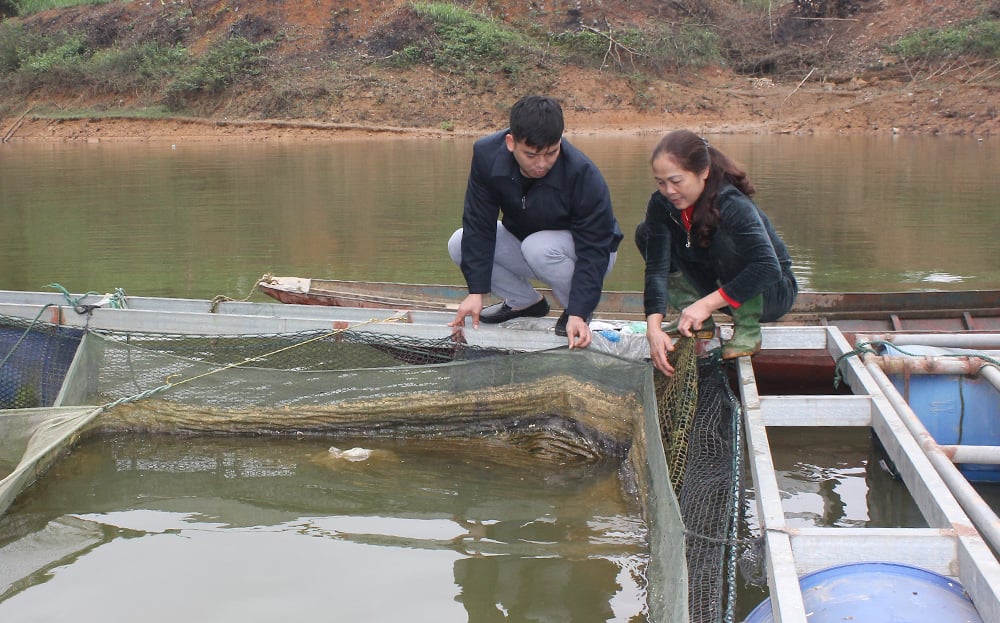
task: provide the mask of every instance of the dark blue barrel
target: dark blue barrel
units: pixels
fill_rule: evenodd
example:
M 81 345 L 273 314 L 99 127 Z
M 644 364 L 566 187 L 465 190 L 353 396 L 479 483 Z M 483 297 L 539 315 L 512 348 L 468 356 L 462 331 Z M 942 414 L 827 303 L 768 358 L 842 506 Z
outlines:
M 799 578 L 808 623 L 984 623 L 982 619 L 960 584 L 949 578 L 921 568 L 895 563 L 868 562 L 842 565 L 813 572 Z M 769 598 L 755 608 L 744 623 L 773 623 L 773 615 Z

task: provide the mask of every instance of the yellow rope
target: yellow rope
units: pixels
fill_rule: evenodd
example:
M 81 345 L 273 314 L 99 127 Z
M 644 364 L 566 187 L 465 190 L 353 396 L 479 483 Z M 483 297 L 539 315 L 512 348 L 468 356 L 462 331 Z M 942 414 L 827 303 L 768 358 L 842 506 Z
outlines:
M 265 273 L 261 278 L 256 281 L 245 298 L 238 301 L 229 297 L 226 295 L 218 295 L 213 298 L 211 304 L 210 313 L 217 313 L 218 306 L 222 303 L 227 302 L 247 302 L 252 297 L 256 290 L 257 286 L 263 283 L 271 283 L 274 278 L 270 273 Z

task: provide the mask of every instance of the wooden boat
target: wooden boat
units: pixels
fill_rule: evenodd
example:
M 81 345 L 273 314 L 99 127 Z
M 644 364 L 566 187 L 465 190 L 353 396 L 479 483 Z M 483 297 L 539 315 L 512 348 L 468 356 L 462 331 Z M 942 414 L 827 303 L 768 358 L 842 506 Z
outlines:
M 773 327 L 832 326 L 838 328 L 853 346 L 857 334 L 878 335 L 888 332 L 963 332 L 1000 331 L 1000 290 L 963 290 L 959 291 L 871 292 L 800 292 L 791 311 L 777 322 L 768 324 Z M 445 315 L 454 311 L 467 292 L 464 286 L 414 283 L 372 282 L 263 275 L 257 284 L 257 289 L 280 302 L 299 305 L 424 312 Z M 826 353 L 802 348 L 795 344 L 778 342 L 754 358 L 754 364 L 768 391 L 780 393 L 810 384 L 819 378 L 833 378 L 835 363 Z M 644 320 L 642 291 L 605 291 L 595 315 L 596 319 Z M 542 289 L 551 302 L 556 302 L 550 291 Z M 554 307 L 549 316 L 556 316 L 562 311 Z M 721 314 L 716 319 L 722 323 L 730 322 Z
M 979 331 L 1000 329 L 1000 290 L 965 290 L 959 291 L 871 292 L 800 292 L 791 311 L 775 325 L 813 325 L 834 324 L 846 332 L 867 331 Z M 284 277 L 265 275 L 257 283 L 258 291 L 284 303 L 364 308 L 435 311 L 454 311 L 467 292 L 465 286 Z M 595 318 L 626 320 L 644 320 L 642 291 L 604 291 Z M 549 315 L 558 315 L 562 310 L 555 307 Z M 554 302 L 549 290 L 541 290 Z

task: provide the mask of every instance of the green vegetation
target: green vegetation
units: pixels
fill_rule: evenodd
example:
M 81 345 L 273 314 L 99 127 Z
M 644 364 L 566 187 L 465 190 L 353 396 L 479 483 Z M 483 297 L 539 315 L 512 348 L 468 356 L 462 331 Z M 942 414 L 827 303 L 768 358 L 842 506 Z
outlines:
M 494 92 L 503 88 L 497 82 L 505 81 L 521 90 L 542 91 L 549 89 L 554 77 L 554 66 L 543 43 L 513 27 L 486 16 L 475 14 L 456 5 L 443 2 L 411 3 L 409 15 L 404 14 L 381 37 L 390 51 L 382 62 L 391 67 L 408 68 L 420 65 L 430 66 L 436 71 L 455 77 L 464 90 L 474 93 Z
M 633 71 L 642 66 L 656 70 L 671 69 L 687 66 L 703 66 L 720 61 L 722 57 L 717 34 L 706 25 L 663 25 L 651 31 L 632 29 L 603 32 L 588 29 L 553 35 L 553 39 L 569 57 L 578 61 L 613 67 L 626 71 Z
M 766 11 L 773 8 L 780 3 L 773 0 L 738 0 L 738 4 L 743 7 L 760 11 Z
M 240 9 L 229 3 L 196 3 L 179 0 L 110 3 L 106 0 L 0 0 L 0 88 L 7 96 L 0 104 L 21 109 L 32 93 L 65 101 L 70 94 L 119 111 L 127 102 L 151 111 L 158 106 L 191 112 L 218 110 L 221 105 L 248 114 L 318 116 L 359 95 L 381 104 L 412 86 L 405 83 L 432 71 L 437 78 L 421 82 L 413 97 L 439 100 L 458 94 L 496 94 L 496 108 L 503 111 L 517 93 L 550 91 L 556 83 L 559 68 L 569 65 L 625 76 L 626 92 L 615 86 L 602 95 L 606 101 L 655 108 L 653 81 L 677 71 L 725 63 L 739 73 L 776 75 L 840 60 L 823 42 L 829 42 L 841 11 L 858 10 L 850 0 L 682 0 L 649 15 L 595 18 L 582 8 L 567 10 L 489 2 L 482 3 L 418 0 L 386 12 L 373 26 L 359 26 L 358 8 L 332 9 L 318 40 L 308 40 L 271 9 Z M 1000 15 L 995 1 L 979 20 L 917 32 L 900 39 L 889 51 L 909 62 L 950 59 L 963 68 L 1000 57 Z M 77 5 L 96 5 L 43 15 L 32 13 Z M 254 91 L 267 80 L 266 94 Z M 802 19 L 815 13 L 824 19 Z M 225 105 L 217 100 L 226 92 Z
M 545 32 L 531 24 L 519 31 L 515 25 L 509 25 L 449 3 L 439 2 L 410 4 L 414 21 L 401 20 L 384 36 L 394 44 L 384 61 L 389 66 L 404 68 L 425 64 L 445 73 L 460 76 L 472 91 L 496 90 L 496 81 L 504 79 L 523 88 L 545 89 L 556 65 L 567 62 L 589 67 L 609 67 L 629 74 L 674 69 L 683 66 L 702 66 L 722 59 L 717 35 L 706 25 L 671 24 L 644 30 L 633 28 L 620 31 L 602 32 L 588 28 L 560 33 Z
M 177 46 L 168 47 L 154 42 L 144 43 L 129 49 L 106 48 L 94 51 L 77 35 L 66 35 L 61 41 L 52 41 L 51 47 L 44 47 L 32 53 L 25 53 L 20 59 L 19 78 L 34 87 L 46 85 L 56 87 L 68 85 L 85 86 L 112 93 L 156 88 L 161 79 L 173 75 L 189 59 L 185 48 Z
M 89 44 L 81 33 L 62 33 L 46 36 L 30 33 L 18 24 L 3 22 L 0 26 L 0 81 L 15 84 L 25 90 L 46 86 L 57 88 L 87 87 L 113 93 L 155 88 L 163 78 L 172 76 L 189 61 L 186 49 L 178 46 L 166 46 L 153 42 L 144 42 L 133 47 L 121 49 L 114 47 L 95 49 Z
M 111 110 L 105 107 L 97 108 L 83 108 L 55 107 L 42 105 L 31 108 L 31 114 L 37 117 L 51 119 L 109 118 L 110 117 L 124 119 L 161 119 L 176 114 L 165 106 L 153 106 L 137 108 L 123 108 Z
M 246 77 L 255 77 L 261 74 L 268 61 L 265 52 L 276 44 L 276 40 L 271 39 L 259 42 L 253 42 L 240 35 L 218 42 L 196 61 L 193 67 L 182 72 L 178 76 L 168 88 L 168 92 L 175 93 L 218 92 Z
M 953 27 L 944 29 L 930 28 L 906 35 L 890 48 L 890 51 L 906 59 L 921 60 L 931 60 L 963 55 L 969 55 L 987 58 L 1000 58 L 1000 20 L 985 17 Z
M 94 85 L 111 92 L 118 93 L 136 89 L 155 88 L 162 79 L 172 77 L 182 65 L 190 59 L 186 49 L 178 45 L 168 46 L 155 42 L 144 42 L 134 47 L 122 49 L 108 48 L 95 53 L 88 64 L 88 72 Z
M 19 15 L 24 16 L 55 8 L 62 8 L 80 5 L 97 4 L 104 4 L 112 0 L 0 0 L 0 15 Z
M 257 78 L 268 64 L 267 51 L 277 43 L 277 38 L 253 42 L 241 36 L 231 36 L 217 42 L 202 55 L 195 58 L 183 45 L 161 43 L 154 40 L 142 40 L 126 44 L 116 42 L 100 47 L 89 42 L 84 32 L 63 32 L 47 35 L 31 32 L 15 20 L 0 21 L 0 87 L 17 89 L 24 92 L 43 87 L 58 89 L 90 89 L 96 92 L 115 94 L 155 93 L 165 89 L 167 105 L 179 105 L 200 93 L 216 93 L 245 80 Z
M 650 30 L 630 29 L 602 32 L 588 28 L 560 33 L 534 33 L 530 27 L 527 34 L 514 30 L 490 18 L 484 17 L 452 4 L 444 3 L 415 3 L 411 6 L 416 15 L 427 23 L 433 35 L 418 38 L 391 55 L 389 62 L 397 66 L 409 66 L 422 62 L 430 62 L 437 68 L 453 73 L 501 72 L 514 77 L 527 68 L 538 69 L 554 52 L 560 56 L 557 60 L 567 60 L 588 65 L 611 66 L 629 72 L 641 67 L 656 69 L 675 68 L 681 66 L 702 66 L 722 59 L 717 34 L 708 26 L 703 24 L 687 25 L 683 24 L 659 26 Z
M 3 21 L 0 25 L 0 76 L 17 71 L 20 65 L 20 54 L 21 48 L 28 47 L 28 41 L 31 37 L 23 27 Z
M 443 71 L 473 77 L 477 74 L 500 72 L 515 76 L 528 66 L 542 51 L 539 44 L 522 34 L 508 28 L 492 19 L 476 15 L 465 9 L 452 4 L 441 3 L 413 3 L 412 8 L 417 17 L 429 25 L 431 36 L 420 38 L 408 44 L 390 59 L 390 63 L 399 66 L 408 66 L 423 62 L 429 62 L 435 67 Z
M 59 33 L 55 36 L 45 36 L 32 33 L 18 25 L 5 22 L 0 24 L 0 78 L 14 76 L 24 88 L 36 88 L 40 86 L 67 84 L 76 84 L 86 79 L 85 66 L 91 55 L 89 48 L 82 36 L 78 34 Z
M 62 41 L 52 46 L 29 55 L 22 59 L 21 68 L 27 73 L 36 73 L 41 74 L 67 71 L 71 71 L 89 56 L 89 51 L 85 42 L 81 36 L 75 34 L 66 36 Z

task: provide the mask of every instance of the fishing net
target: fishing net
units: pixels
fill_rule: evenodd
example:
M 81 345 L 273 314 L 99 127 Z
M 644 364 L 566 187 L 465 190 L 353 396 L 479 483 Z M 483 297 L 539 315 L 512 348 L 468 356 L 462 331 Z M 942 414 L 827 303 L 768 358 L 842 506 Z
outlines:
M 708 623 L 733 620 L 736 602 L 736 572 L 738 564 L 738 532 L 742 507 L 742 422 L 739 402 L 730 389 L 728 379 L 715 351 L 708 357 L 698 357 L 694 339 L 679 339 L 670 359 L 676 373 L 669 378 L 659 374 L 655 376 L 658 399 L 658 413 L 672 483 L 686 528 L 686 552 L 689 588 L 689 616 L 691 622 Z
M 593 350 L 522 352 L 353 329 L 260 335 L 202 335 L 80 330 L 0 316 L 0 395 L 8 411 L 0 412 L 0 513 L 79 439 L 88 435 L 161 434 L 382 437 L 488 440 L 489 448 L 513 461 L 528 459 L 560 463 L 619 460 L 621 484 L 639 506 L 650 527 L 649 606 L 651 620 L 713 622 L 733 619 L 733 534 L 739 495 L 738 410 L 719 361 L 697 355 L 694 340 L 681 339 L 672 355 L 677 374 L 669 379 L 653 373 L 650 364 Z
M 84 332 L 75 328 L 39 323 L 12 317 L 0 317 L 0 409 L 20 409 L 49 406 L 55 403 L 70 364 L 78 348 Z

